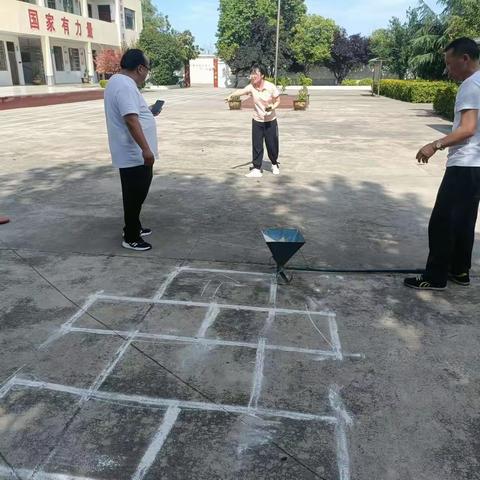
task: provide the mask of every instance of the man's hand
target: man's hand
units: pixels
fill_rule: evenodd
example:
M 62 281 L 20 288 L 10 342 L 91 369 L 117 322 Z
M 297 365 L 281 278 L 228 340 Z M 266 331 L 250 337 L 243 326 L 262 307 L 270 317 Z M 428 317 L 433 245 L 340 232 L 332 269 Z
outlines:
M 155 161 L 155 157 L 152 151 L 148 149 L 149 150 L 146 150 L 142 151 L 142 155 L 144 160 L 144 165 L 147 166 L 153 166 L 153 165 Z
M 418 163 L 428 163 L 429 159 L 436 153 L 436 149 L 434 143 L 429 143 L 420 149 L 416 156 Z

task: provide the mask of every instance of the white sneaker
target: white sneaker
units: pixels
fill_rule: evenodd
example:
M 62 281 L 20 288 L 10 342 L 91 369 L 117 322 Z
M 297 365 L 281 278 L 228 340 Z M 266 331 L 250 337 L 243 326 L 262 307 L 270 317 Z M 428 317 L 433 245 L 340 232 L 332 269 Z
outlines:
M 262 174 L 261 170 L 254 168 L 249 173 L 244 176 L 249 177 L 262 177 L 263 174 Z
M 272 165 L 272 171 L 273 175 L 279 175 L 280 173 L 280 171 L 278 165 Z

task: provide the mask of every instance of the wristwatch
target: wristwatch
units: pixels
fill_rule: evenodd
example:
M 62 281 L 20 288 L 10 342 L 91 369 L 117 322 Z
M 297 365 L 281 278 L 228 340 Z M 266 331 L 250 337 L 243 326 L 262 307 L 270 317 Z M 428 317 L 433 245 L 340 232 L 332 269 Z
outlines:
M 437 141 L 435 142 L 434 143 L 435 149 L 438 150 L 444 150 L 445 148 L 445 146 L 440 142 L 442 141 Z

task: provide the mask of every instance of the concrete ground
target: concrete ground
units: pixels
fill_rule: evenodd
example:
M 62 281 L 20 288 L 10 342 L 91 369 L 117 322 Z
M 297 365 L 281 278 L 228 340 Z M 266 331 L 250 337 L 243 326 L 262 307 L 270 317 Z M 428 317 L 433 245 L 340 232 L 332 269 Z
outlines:
M 451 286 L 443 293 L 415 292 L 402 287 L 402 274 L 337 273 L 332 270 L 422 268 L 427 249 L 426 226 L 444 168 L 445 154 L 441 153 L 427 166 L 417 166 L 414 157 L 419 147 L 448 131 L 449 123 L 432 114 L 428 105 L 413 105 L 370 96 L 363 90 L 321 90 L 312 92 L 310 110 L 303 112 L 280 110 L 281 176 L 275 178 L 267 169 L 261 179 L 245 179 L 250 157 L 250 111 L 228 111 L 223 101 L 226 92 L 196 88 L 146 93 L 149 102 L 161 97 L 168 103 L 158 120 L 161 156 L 143 216 L 144 225 L 151 226 L 153 250 L 142 254 L 121 249 L 122 210 L 118 174 L 110 167 L 102 101 L 5 111 L 1 115 L 0 213 L 13 220 L 0 228 L 0 479 L 80 480 L 181 479 L 471 480 L 480 478 L 480 395 L 478 309 L 479 249 L 475 249 L 472 287 Z M 297 272 L 290 286 L 275 283 L 272 261 L 259 231 L 273 226 L 296 226 L 303 232 L 307 243 L 290 265 L 326 271 Z

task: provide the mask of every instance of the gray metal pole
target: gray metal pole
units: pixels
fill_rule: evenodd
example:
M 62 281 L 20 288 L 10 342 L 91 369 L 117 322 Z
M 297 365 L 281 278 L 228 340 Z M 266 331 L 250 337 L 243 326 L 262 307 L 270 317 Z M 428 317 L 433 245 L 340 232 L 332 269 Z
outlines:
M 276 43 L 275 67 L 275 73 L 274 77 L 275 81 L 275 85 L 277 83 L 278 71 L 278 64 L 279 44 L 280 20 L 281 0 L 278 0 L 277 22 Z

